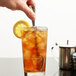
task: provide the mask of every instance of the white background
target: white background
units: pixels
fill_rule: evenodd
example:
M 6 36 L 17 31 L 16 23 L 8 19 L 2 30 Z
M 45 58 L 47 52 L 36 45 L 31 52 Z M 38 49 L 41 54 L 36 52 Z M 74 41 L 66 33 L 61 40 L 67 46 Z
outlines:
M 49 27 L 48 28 L 48 41 L 47 56 L 52 56 L 51 51 L 51 47 L 54 46 L 55 46 L 55 42 L 57 42 L 59 44 L 66 44 L 66 40 L 70 40 L 70 42 L 68 43 L 76 45 L 76 1 L 74 0 L 35 0 L 36 4 L 36 25 L 45 26 Z M 31 20 L 27 18 L 27 16 L 23 13 L 25 12 L 19 11 L 12 11 L 6 8 L 0 7 L 0 57 L 21 57 L 22 55 L 22 53 L 21 40 L 15 37 L 13 33 L 13 25 L 19 20 L 25 20 L 29 22 L 31 25 Z M 54 48 L 54 53 L 58 53 L 58 49 Z

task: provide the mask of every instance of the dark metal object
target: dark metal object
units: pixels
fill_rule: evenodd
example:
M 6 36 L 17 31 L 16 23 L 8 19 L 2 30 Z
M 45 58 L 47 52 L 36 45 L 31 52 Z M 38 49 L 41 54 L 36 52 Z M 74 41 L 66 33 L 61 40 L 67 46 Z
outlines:
M 56 46 L 58 46 L 58 43 L 55 43 Z
M 56 42 L 55 45 L 59 47 L 59 68 L 63 70 L 76 70 L 76 46 L 69 46 L 69 40 L 67 40 L 67 45 L 65 46 L 59 46 Z M 54 47 L 51 47 L 51 49 L 52 51 Z M 58 60 L 58 59 L 57 58 L 57 60 Z
M 67 40 L 67 45 L 69 45 L 69 40 Z
M 59 76 L 76 76 L 76 71 L 69 71 L 63 70 L 59 70 Z
M 59 47 L 60 51 L 59 56 L 59 65 L 60 69 L 69 70 L 76 70 L 76 50 L 75 52 L 76 48 L 76 47 L 70 47 L 66 46 L 68 47 Z
M 35 12 L 35 6 L 31 6 L 33 11 Z M 32 20 L 32 25 L 35 26 L 35 22 L 36 21 Z

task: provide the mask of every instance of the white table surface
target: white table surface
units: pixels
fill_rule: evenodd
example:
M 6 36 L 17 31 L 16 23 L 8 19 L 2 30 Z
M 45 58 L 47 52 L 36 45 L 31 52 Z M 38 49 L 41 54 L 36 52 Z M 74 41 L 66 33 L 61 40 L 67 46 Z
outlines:
M 0 76 L 24 76 L 24 72 L 23 67 L 22 58 L 0 58 Z M 52 76 L 58 71 L 58 67 L 57 63 L 54 58 L 47 58 L 46 72 L 46 76 Z

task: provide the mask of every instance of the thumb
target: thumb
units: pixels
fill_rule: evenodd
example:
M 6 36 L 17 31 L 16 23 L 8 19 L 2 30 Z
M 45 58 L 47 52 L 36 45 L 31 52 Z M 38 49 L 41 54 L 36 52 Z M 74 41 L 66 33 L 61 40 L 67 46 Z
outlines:
M 27 14 L 26 15 L 32 20 L 35 20 L 35 14 L 32 9 L 28 7 L 26 3 L 22 3 L 24 4 L 20 4 L 19 8 L 20 6 L 20 10 L 25 11 L 23 12 Z

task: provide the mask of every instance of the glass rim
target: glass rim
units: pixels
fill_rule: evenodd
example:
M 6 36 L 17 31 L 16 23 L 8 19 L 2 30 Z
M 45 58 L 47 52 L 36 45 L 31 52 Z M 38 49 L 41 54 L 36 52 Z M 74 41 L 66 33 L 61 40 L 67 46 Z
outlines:
M 24 30 L 24 28 L 27 29 L 31 28 L 36 29 L 36 27 L 38 31 L 38 29 L 41 30 L 47 30 L 49 29 L 45 26 L 33 26 L 29 27 L 23 27 Z
M 30 27 L 22 27 L 22 31 L 34 31 L 38 30 L 43 31 L 48 31 L 48 28 L 45 26 L 32 26 Z

